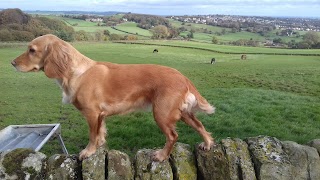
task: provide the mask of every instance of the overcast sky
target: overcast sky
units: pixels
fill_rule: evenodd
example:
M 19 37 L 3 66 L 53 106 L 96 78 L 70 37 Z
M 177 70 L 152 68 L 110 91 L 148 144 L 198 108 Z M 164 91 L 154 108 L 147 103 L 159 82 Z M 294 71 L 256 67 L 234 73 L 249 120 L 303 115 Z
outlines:
M 270 16 L 291 16 L 295 17 L 299 16 L 304 17 L 320 17 L 320 0 L 148 0 L 150 1 L 142 0 L 0 0 L 0 8 L 6 9 L 7 8 L 19 8 L 23 10 L 37 10 L 64 11 L 68 10 L 85 11 L 114 11 L 161 15 L 198 15 L 213 14 L 236 15 L 247 15 Z

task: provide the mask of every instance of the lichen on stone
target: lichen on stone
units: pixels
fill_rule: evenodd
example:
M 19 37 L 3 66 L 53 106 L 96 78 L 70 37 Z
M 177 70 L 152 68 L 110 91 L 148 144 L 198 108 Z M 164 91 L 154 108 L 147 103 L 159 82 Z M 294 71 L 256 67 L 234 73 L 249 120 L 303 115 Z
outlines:
M 30 153 L 34 153 L 34 151 L 30 149 L 24 149 L 18 148 L 20 149 L 16 149 L 6 154 L 2 163 L 5 169 L 6 169 L 6 173 L 11 176 L 13 175 L 17 175 L 19 179 L 25 179 L 26 174 L 25 174 L 24 170 L 32 171 L 28 169 L 30 168 L 24 168 L 26 169 L 22 170 L 22 164 L 24 159 L 29 156 Z

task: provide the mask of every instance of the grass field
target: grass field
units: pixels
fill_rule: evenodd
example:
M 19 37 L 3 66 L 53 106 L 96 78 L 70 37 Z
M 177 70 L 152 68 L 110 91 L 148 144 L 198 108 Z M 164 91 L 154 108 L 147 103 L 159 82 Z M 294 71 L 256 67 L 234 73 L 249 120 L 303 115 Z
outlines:
M 182 22 L 175 20 L 169 19 L 169 20 L 173 27 L 180 28 L 178 27 L 183 27 L 187 29 L 187 32 L 183 32 L 179 35 L 187 35 L 191 29 L 195 31 L 193 39 L 198 41 L 207 42 L 211 42 L 212 40 L 212 36 L 216 36 L 218 38 L 219 42 L 229 42 L 236 41 L 240 39 L 253 40 L 263 42 L 267 41 L 265 40 L 267 39 L 271 39 L 280 38 L 286 42 L 288 42 L 294 39 L 297 43 L 298 42 L 302 40 L 302 36 L 298 38 L 294 36 L 280 36 L 276 35 L 276 32 L 282 30 L 274 30 L 270 32 L 265 36 L 261 36 L 259 33 L 255 33 L 244 31 L 233 33 L 231 33 L 231 28 L 226 28 L 215 26 L 208 25 L 204 24 L 190 23 L 184 23 L 182 26 Z M 219 36 L 218 36 L 214 33 L 221 32 L 223 29 L 225 29 L 227 33 L 223 35 Z M 203 29 L 207 29 L 207 32 L 211 31 L 213 33 L 203 33 Z M 300 35 L 302 35 L 306 33 L 306 31 L 298 31 Z
M 83 30 L 90 33 L 97 32 L 95 31 L 107 30 L 111 33 L 118 34 L 122 34 L 122 35 L 127 34 L 129 33 L 121 32 L 123 31 L 127 31 L 127 32 L 135 34 L 137 33 L 140 35 L 147 36 L 151 36 L 151 33 L 147 30 L 137 27 L 137 24 L 133 22 L 129 22 L 120 24 L 115 27 L 120 30 L 123 30 L 121 31 L 119 31 L 114 29 L 109 26 L 98 26 L 98 23 L 96 22 L 91 22 L 78 19 L 67 18 L 63 17 L 55 16 L 50 18 L 57 18 L 64 21 L 65 22 L 69 25 L 73 27 L 75 31 Z
M 155 45 L 172 46 L 181 47 L 196 48 L 207 49 L 205 50 L 215 51 L 227 54 L 230 53 L 235 53 L 242 54 L 240 53 L 249 54 L 275 54 L 273 55 L 280 54 L 284 54 L 295 55 L 300 54 L 307 55 L 314 54 L 319 56 L 320 55 L 320 51 L 317 49 L 289 49 L 273 48 L 257 47 L 235 46 L 221 45 L 217 45 L 210 43 L 205 43 L 190 41 L 189 41 L 164 40 L 166 41 L 137 41 L 133 43 L 137 43 Z
M 243 31 L 243 32 L 232 33 L 228 33 L 224 35 L 218 36 L 214 34 L 212 34 L 196 32 L 194 34 L 193 40 L 207 43 L 211 43 L 212 41 L 213 36 L 214 36 L 218 39 L 219 43 L 222 42 L 222 43 L 225 42 L 225 43 L 235 41 L 241 39 L 251 40 L 251 39 L 256 41 L 263 42 L 265 41 L 265 37 L 259 35 L 255 33 L 252 33 Z M 179 34 L 182 36 L 187 36 L 187 35 L 189 32 L 190 31 L 186 31 Z
M 131 34 L 135 34 L 144 36 L 146 37 L 143 37 L 139 36 L 138 39 L 150 39 L 151 35 L 150 31 L 137 27 L 137 24 L 133 22 L 129 22 L 120 24 L 114 27 L 117 29 L 112 28 L 109 26 L 98 26 L 96 22 L 90 22 L 82 20 L 67 18 L 60 17 L 60 19 L 64 21 L 69 25 L 73 27 L 75 31 L 79 31 L 81 30 L 85 31 L 89 33 L 93 33 L 99 31 L 107 30 L 112 34 L 129 35 L 131 32 Z M 75 27 L 74 24 L 77 24 Z
M 220 43 L 227 43 L 239 40 L 239 39 L 254 40 L 263 43 L 268 39 L 280 38 L 286 42 L 293 40 L 297 42 L 302 41 L 302 36 L 298 38 L 294 36 L 289 37 L 285 36 L 277 36 L 275 32 L 281 30 L 276 30 L 269 32 L 266 36 L 262 36 L 259 34 L 245 31 L 233 33 L 231 33 L 231 29 L 203 24 L 191 23 L 183 23 L 179 21 L 168 19 L 171 25 L 176 28 L 184 27 L 187 30 L 180 33 L 180 36 L 186 36 L 192 29 L 194 32 L 194 36 L 192 40 L 202 42 L 211 43 L 213 36 L 217 37 Z M 59 19 L 65 22 L 69 25 L 73 27 L 75 31 L 83 30 L 89 33 L 93 33 L 99 31 L 108 30 L 110 33 L 123 35 L 136 34 L 142 36 L 138 36 L 138 39 L 143 40 L 148 40 L 152 35 L 150 31 L 137 27 L 137 23 L 133 22 L 127 22 L 116 25 L 114 29 L 109 26 L 98 26 L 98 22 L 90 22 L 82 20 L 50 15 L 43 15 L 46 17 Z M 226 30 L 226 34 L 219 36 L 215 33 L 220 33 L 223 29 Z M 119 18 L 124 15 L 116 15 L 113 17 Z M 302 35 L 307 32 L 299 31 L 299 34 Z
M 192 30 L 199 31 L 206 29 L 209 31 L 216 32 L 221 32 L 223 28 L 224 29 L 227 31 L 231 31 L 231 29 L 229 28 L 225 28 L 214 26 L 204 24 L 188 23 L 184 23 L 184 25 L 183 26 L 182 22 L 175 20 L 169 19 L 169 21 L 173 27 L 180 28 L 178 27 L 183 27 L 187 29 L 188 31 Z
M 148 30 L 147 30 L 137 27 L 137 23 L 131 22 L 126 22 L 128 23 L 123 23 L 116 26 L 117 29 L 128 32 L 135 34 L 146 36 L 152 37 L 152 33 Z
M 166 65 L 177 69 L 191 79 L 204 97 L 217 108 L 215 115 L 209 116 L 200 113 L 198 117 L 217 140 L 228 137 L 237 137 L 242 138 L 260 135 L 267 135 L 274 136 L 282 140 L 289 140 L 304 143 L 316 138 L 320 138 L 320 56 L 309 56 L 257 55 L 248 55 L 248 60 L 240 62 L 238 54 L 224 54 L 201 50 L 153 45 L 102 43 L 74 43 L 74 47 L 87 56 L 98 61 L 106 61 L 118 63 L 131 63 L 140 64 L 145 63 Z M 79 112 L 71 105 L 61 105 L 61 91 L 54 80 L 50 80 L 42 73 L 18 73 L 11 66 L 10 61 L 27 49 L 16 44 L 13 46 L 0 46 L 0 82 L 1 86 L 0 97 L 0 129 L 12 124 L 61 123 L 62 127 L 62 136 L 70 153 L 77 153 L 88 144 L 88 130 L 86 122 Z M 137 112 L 132 114 L 112 117 L 106 119 L 108 131 L 107 139 L 109 148 L 123 151 L 133 156 L 137 149 L 163 147 L 165 139 L 153 120 L 151 112 Z M 202 141 L 196 132 L 183 123 L 178 123 L 179 142 L 193 144 Z M 44 147 L 43 152 L 50 154 L 60 152 L 58 141 L 52 141 Z M 243 52 L 243 47 L 213 46 L 213 48 L 228 52 Z M 209 48 L 209 44 L 186 42 L 174 42 L 176 44 Z M 272 51 L 268 49 L 252 48 L 251 52 Z M 213 65 L 209 64 L 212 57 L 217 58 L 217 63 Z M 156 47 L 160 53 L 151 53 Z M 308 53 L 309 51 L 296 50 L 300 53 Z M 173 44 L 173 42 L 166 41 L 161 43 Z

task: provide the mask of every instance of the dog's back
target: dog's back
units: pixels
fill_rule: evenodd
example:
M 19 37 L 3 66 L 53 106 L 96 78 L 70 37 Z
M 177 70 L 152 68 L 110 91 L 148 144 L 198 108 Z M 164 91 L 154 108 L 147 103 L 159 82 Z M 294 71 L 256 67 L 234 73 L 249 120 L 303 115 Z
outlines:
M 89 69 L 88 75 L 90 79 L 95 78 L 100 84 L 85 85 L 83 90 L 84 92 L 97 91 L 93 89 L 102 89 L 99 93 L 99 99 L 103 99 L 107 103 L 109 107 L 113 106 L 115 113 L 123 114 L 124 113 L 133 111 L 138 108 L 144 108 L 150 105 L 154 106 L 158 97 L 171 101 L 175 100 L 180 102 L 171 102 L 174 103 L 179 103 L 180 109 L 196 111 L 197 110 L 201 110 L 209 114 L 213 113 L 214 109 L 200 94 L 189 79 L 173 68 L 157 65 L 146 64 L 142 65 L 139 64 L 135 65 L 127 65 L 108 63 L 98 63 L 98 66 L 104 65 L 105 68 L 101 67 L 103 70 L 98 71 L 96 67 L 93 67 L 96 75 L 96 77 L 92 77 L 92 74 Z M 89 81 L 84 76 L 83 80 L 85 83 Z M 95 87 L 103 85 L 103 88 Z M 114 101 L 117 103 L 113 105 Z M 117 106 L 118 110 L 115 109 Z

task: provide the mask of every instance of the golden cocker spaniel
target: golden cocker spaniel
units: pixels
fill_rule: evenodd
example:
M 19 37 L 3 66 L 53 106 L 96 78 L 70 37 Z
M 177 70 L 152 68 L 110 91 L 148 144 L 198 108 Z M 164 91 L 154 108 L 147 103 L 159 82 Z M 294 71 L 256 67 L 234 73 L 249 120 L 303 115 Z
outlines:
M 151 106 L 155 121 L 166 137 L 166 142 L 164 148 L 154 152 L 151 158 L 155 161 L 162 161 L 168 158 L 178 137 L 175 127 L 177 121 L 181 119 L 193 128 L 201 135 L 204 140 L 199 147 L 204 150 L 209 150 L 214 144 L 214 140 L 194 114 L 198 110 L 202 111 L 208 114 L 214 113 L 215 108 L 208 103 L 200 94 L 190 80 L 175 69 L 159 65 L 145 64 L 117 64 L 106 62 L 96 62 L 85 56 L 68 43 L 51 34 L 36 38 L 30 42 L 26 51 L 10 63 L 19 71 L 24 72 L 32 72 L 43 71 L 48 78 L 56 79 L 62 90 L 63 100 L 64 103 L 72 103 L 83 115 L 86 119 L 89 126 L 90 132 L 89 142 L 85 149 L 80 152 L 80 159 L 87 158 L 95 152 L 97 147 L 105 143 L 105 136 L 106 132 L 104 118 L 108 116 L 127 113 L 139 109 Z

